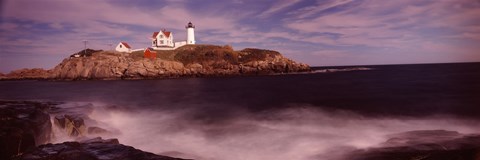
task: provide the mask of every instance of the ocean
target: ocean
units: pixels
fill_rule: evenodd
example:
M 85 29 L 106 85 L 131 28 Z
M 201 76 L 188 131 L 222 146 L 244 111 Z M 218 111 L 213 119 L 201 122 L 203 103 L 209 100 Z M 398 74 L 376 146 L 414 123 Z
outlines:
M 187 78 L 152 80 L 72 81 L 0 81 L 0 99 L 9 100 L 29 100 L 63 102 L 62 107 L 89 105 L 94 110 L 89 116 L 96 121 L 95 125 L 114 130 L 116 134 L 110 136 L 119 139 L 120 143 L 154 153 L 188 158 L 205 159 L 257 160 L 264 159 L 334 159 L 344 151 L 378 146 L 387 140 L 388 135 L 415 130 L 444 130 L 455 131 L 465 134 L 480 133 L 480 63 L 451 63 L 441 64 L 385 65 L 333 67 L 315 67 L 313 73 L 260 76 L 210 78 Z M 66 140 L 59 138 L 57 142 Z

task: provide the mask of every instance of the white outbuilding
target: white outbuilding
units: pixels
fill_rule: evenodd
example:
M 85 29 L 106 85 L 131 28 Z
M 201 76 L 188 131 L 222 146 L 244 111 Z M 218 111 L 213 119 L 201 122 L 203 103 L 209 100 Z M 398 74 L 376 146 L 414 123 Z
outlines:
M 130 53 L 132 49 L 128 43 L 124 42 L 121 42 L 116 46 L 115 50 L 119 52 L 123 52 Z

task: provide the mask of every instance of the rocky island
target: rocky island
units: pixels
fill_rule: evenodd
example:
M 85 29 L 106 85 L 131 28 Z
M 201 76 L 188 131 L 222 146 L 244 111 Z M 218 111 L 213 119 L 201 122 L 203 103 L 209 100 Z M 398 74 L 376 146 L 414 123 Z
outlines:
M 234 51 L 231 46 L 199 45 L 186 45 L 174 50 L 158 50 L 154 51 L 155 57 L 150 57 L 145 55 L 144 51 L 138 51 L 127 53 L 87 49 L 74 54 L 64 60 L 53 69 L 47 70 L 37 68 L 31 69 L 20 69 L 4 75 L 0 75 L 0 79 L 38 79 L 61 80 L 79 80 L 98 79 L 102 80 L 111 79 L 151 79 L 166 78 L 189 77 L 238 76 L 243 75 L 263 75 L 278 74 L 310 71 L 310 67 L 306 64 L 298 63 L 284 57 L 277 51 L 249 48 L 238 51 Z

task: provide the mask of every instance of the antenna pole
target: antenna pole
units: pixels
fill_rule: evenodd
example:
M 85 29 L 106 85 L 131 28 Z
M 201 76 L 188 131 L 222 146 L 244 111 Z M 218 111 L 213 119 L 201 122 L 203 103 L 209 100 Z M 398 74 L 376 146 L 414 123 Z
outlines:
M 85 47 L 84 52 L 84 57 L 86 57 L 87 51 L 86 53 L 87 49 L 86 51 L 87 47 L 87 43 L 88 41 L 87 40 L 83 40 L 84 44 L 84 49 Z

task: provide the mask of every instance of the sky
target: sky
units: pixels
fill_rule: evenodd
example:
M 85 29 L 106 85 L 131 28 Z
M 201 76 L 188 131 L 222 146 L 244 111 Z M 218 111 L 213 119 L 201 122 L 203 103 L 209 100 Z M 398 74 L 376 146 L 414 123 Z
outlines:
M 1 0 L 0 5 L 0 72 L 6 73 L 12 70 L 24 68 L 52 68 L 70 55 L 85 48 L 83 41 L 87 40 L 87 48 L 109 50 L 121 41 L 129 43 L 134 49 L 149 47 L 151 43 L 150 38 L 153 32 L 165 29 L 173 32 L 174 41 L 186 40 L 185 26 L 190 20 L 195 26 L 195 36 L 197 44 L 232 45 L 234 49 L 257 48 L 276 50 L 288 58 L 314 66 L 368 65 L 385 64 L 439 63 L 454 62 L 480 62 L 480 0 L 262 0 L 136 0 L 81 0 Z

